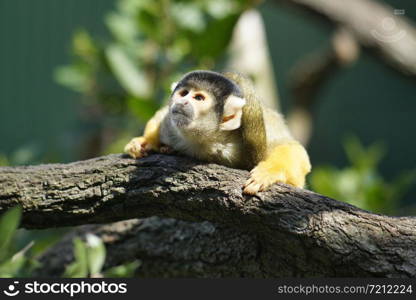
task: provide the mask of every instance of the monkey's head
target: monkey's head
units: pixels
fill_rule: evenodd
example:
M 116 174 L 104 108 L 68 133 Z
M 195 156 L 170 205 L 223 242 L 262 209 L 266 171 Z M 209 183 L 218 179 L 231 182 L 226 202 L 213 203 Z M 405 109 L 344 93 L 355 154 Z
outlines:
M 169 106 L 169 112 L 172 123 L 183 133 L 196 134 L 200 136 L 205 136 L 222 131 L 231 131 L 239 128 L 241 124 L 242 109 L 246 102 L 238 85 L 222 75 L 218 73 L 209 71 L 194 71 L 185 75 L 173 88 Z

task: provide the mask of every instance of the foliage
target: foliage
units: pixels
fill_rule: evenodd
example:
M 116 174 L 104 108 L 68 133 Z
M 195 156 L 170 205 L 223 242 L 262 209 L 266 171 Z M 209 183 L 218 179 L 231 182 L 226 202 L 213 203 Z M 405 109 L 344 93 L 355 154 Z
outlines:
M 45 251 L 48 247 L 39 247 L 38 251 L 34 251 L 35 245 L 38 241 L 31 241 L 19 250 L 14 249 L 18 243 L 18 227 L 21 219 L 22 211 L 20 207 L 14 207 L 0 217 L 0 278 L 25 277 L 30 277 L 37 268 L 42 267 L 36 258 Z M 106 256 L 105 246 L 100 238 L 91 234 L 86 234 L 86 243 L 78 238 L 74 239 L 74 254 L 75 260 L 65 269 L 64 277 L 129 277 L 133 276 L 135 271 L 140 264 L 140 261 L 135 261 L 111 268 L 104 271 L 102 270 Z M 53 243 L 49 242 L 49 246 Z
M 100 148 L 101 153 L 108 149 L 108 139 L 118 145 L 125 141 L 125 136 L 135 134 L 138 126 L 137 120 L 146 121 L 164 101 L 169 92 L 171 83 L 181 74 L 192 69 L 203 68 L 212 69 L 218 67 L 224 60 L 227 47 L 231 39 L 233 29 L 241 13 L 255 3 L 253 0 L 203 0 L 199 1 L 179 0 L 118 0 L 116 10 L 106 15 L 105 22 L 110 34 L 109 41 L 100 41 L 91 36 L 86 30 L 80 29 L 74 34 L 72 42 L 73 64 L 57 68 L 55 75 L 56 80 L 67 87 L 84 95 L 83 103 L 90 108 L 85 110 L 89 113 L 88 120 L 95 120 L 100 131 L 99 137 L 105 145 Z M 112 125 L 111 134 L 102 126 L 108 123 Z M 109 139 L 102 136 L 111 135 Z M 118 126 L 118 132 L 113 130 Z
M 396 179 L 391 182 L 387 182 L 378 172 L 378 166 L 384 155 L 383 147 L 379 144 L 375 144 L 365 149 L 356 137 L 349 137 L 344 144 L 347 157 L 351 165 L 343 169 L 338 169 L 332 166 L 324 166 L 315 168 L 312 173 L 310 179 L 310 183 L 313 190 L 338 200 L 344 201 L 364 209 L 380 213 L 391 214 L 395 213 L 400 200 L 416 179 L 416 170 L 411 172 L 404 173 Z
M 133 276 L 136 269 L 140 264 L 140 261 L 135 261 L 111 268 L 103 272 L 101 272 L 105 261 L 106 253 L 105 246 L 100 238 L 92 234 L 86 234 L 86 242 L 84 242 L 78 238 L 74 238 L 74 253 L 75 261 L 68 266 L 63 276 L 72 278 L 95 277 L 129 277 Z
M 33 241 L 18 251 L 15 250 L 13 241 L 20 221 L 22 212 L 20 207 L 14 207 L 1 216 L 0 221 L 0 278 L 9 277 L 27 276 L 39 265 L 38 262 L 25 255 L 33 245 Z

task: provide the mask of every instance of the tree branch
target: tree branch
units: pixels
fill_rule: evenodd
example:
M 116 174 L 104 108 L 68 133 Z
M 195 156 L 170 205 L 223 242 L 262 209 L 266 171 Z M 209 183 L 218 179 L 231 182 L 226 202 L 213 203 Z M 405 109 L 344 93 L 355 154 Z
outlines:
M 130 262 L 137 259 L 141 261 L 141 266 L 136 271 L 136 275 L 143 278 L 194 278 L 199 277 L 210 278 L 251 277 L 262 278 L 267 277 L 261 265 L 259 244 L 253 236 L 238 229 L 212 224 L 208 222 L 196 223 L 156 217 L 123 221 L 107 225 L 88 225 L 80 227 L 66 236 L 63 240 L 43 254 L 40 260 L 42 267 L 35 276 L 62 276 L 66 266 L 74 260 L 72 239 L 76 237 L 85 238 L 86 233 L 92 233 L 100 237 L 106 245 L 107 256 L 104 269 Z
M 133 218 L 157 216 L 174 218 L 187 221 L 206 221 L 247 232 L 259 243 L 261 251 L 260 263 L 265 274 L 272 276 L 381 276 L 416 277 L 416 218 L 408 217 L 396 218 L 372 214 L 347 204 L 330 199 L 312 192 L 283 185 L 275 185 L 271 190 L 254 197 L 242 195 L 242 186 L 249 172 L 212 164 L 205 164 L 183 157 L 155 155 L 139 160 L 129 159 L 116 154 L 68 164 L 48 165 L 30 167 L 0 168 L 0 212 L 17 204 L 21 204 L 24 210 L 22 226 L 28 228 L 43 228 L 115 221 Z

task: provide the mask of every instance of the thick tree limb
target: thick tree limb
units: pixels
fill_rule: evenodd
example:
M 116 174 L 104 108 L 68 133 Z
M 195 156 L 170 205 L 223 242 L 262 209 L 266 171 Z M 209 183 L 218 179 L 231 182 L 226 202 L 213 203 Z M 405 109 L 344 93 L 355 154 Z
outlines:
M 259 243 L 249 234 L 237 229 L 212 224 L 206 221 L 201 223 L 186 222 L 173 219 L 164 219 L 157 217 L 122 221 L 107 225 L 90 225 L 82 226 L 69 234 L 57 245 L 42 255 L 41 260 L 42 268 L 38 270 L 37 276 L 62 276 L 66 265 L 74 260 L 72 239 L 77 236 L 84 239 L 86 233 L 92 233 L 102 238 L 106 246 L 107 254 L 105 269 L 138 259 L 141 261 L 141 266 L 136 271 L 137 276 L 149 278 L 190 278 L 203 277 L 207 278 L 232 277 L 268 277 L 262 270 L 259 252 Z
M 379 2 L 370 0 L 274 0 L 278 3 L 283 2 L 313 13 L 322 17 L 326 20 L 347 29 L 363 46 L 373 49 L 380 54 L 384 61 L 389 62 L 392 67 L 401 72 L 412 77 L 416 77 L 416 29 L 412 23 L 405 17 L 395 15 L 393 8 Z
M 349 205 L 311 192 L 282 185 L 277 185 L 269 191 L 254 197 L 243 196 L 241 188 L 249 172 L 212 164 L 205 164 L 181 157 L 154 155 L 137 161 L 116 154 L 104 157 L 63 165 L 47 165 L 32 167 L 0 168 L 0 212 L 19 203 L 24 207 L 22 226 L 28 228 L 46 228 L 56 226 L 78 225 L 90 223 L 101 223 L 132 218 L 153 216 L 170 217 L 187 221 L 206 221 L 247 232 L 253 240 L 258 242 L 259 255 L 258 260 L 263 274 L 270 276 L 379 276 L 416 277 L 416 218 L 408 217 L 396 218 L 372 214 Z

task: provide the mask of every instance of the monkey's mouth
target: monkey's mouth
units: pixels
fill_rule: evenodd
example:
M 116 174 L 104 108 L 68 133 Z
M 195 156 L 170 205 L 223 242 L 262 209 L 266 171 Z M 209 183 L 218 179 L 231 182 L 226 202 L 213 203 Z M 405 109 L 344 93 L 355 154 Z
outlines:
M 174 107 L 172 110 L 172 114 L 175 115 L 189 117 L 189 114 L 188 114 L 182 109 Z
M 181 108 L 173 107 L 171 111 L 172 117 L 172 119 L 178 127 L 183 127 L 189 125 L 189 122 L 190 124 L 192 120 L 192 116 Z

